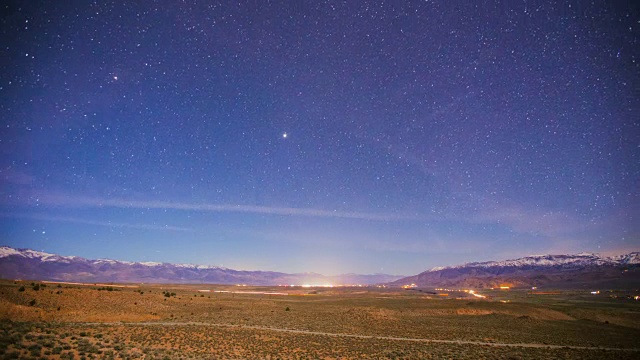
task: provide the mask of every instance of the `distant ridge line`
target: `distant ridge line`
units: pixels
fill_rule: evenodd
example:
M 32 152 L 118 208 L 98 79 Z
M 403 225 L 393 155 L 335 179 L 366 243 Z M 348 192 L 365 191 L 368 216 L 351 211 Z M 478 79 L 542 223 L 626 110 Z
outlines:
M 0 246 L 0 278 L 92 283 L 155 283 L 200 284 L 248 285 L 265 286 L 288 285 L 344 286 L 353 285 L 368 285 L 386 283 L 399 279 L 402 275 L 376 274 L 343 274 L 330 276 L 314 273 L 296 273 L 292 274 L 274 271 L 246 270 L 236 270 L 217 266 L 152 262 L 134 262 L 105 259 L 88 259 L 76 256 L 64 256 L 28 249 L 17 249 L 6 246 Z
M 421 286 L 479 288 L 500 287 L 505 288 L 518 287 L 556 286 L 566 288 L 608 287 L 623 288 L 635 288 L 640 287 L 640 252 L 629 253 L 608 257 L 590 253 L 582 253 L 574 255 L 538 255 L 501 261 L 473 262 L 454 266 L 436 267 L 416 275 L 397 280 L 393 285 L 412 285 Z

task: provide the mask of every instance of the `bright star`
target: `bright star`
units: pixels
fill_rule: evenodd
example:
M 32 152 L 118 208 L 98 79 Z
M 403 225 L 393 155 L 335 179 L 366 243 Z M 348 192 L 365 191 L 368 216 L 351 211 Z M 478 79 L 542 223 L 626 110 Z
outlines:
M 282 136 L 285 140 L 288 136 L 288 135 L 285 131 L 282 135 Z

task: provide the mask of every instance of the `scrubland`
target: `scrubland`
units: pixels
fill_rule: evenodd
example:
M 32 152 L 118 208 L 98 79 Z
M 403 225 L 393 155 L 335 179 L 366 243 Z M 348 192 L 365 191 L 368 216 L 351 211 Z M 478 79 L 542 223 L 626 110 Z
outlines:
M 330 289 L 264 288 L 206 285 L 133 285 L 129 287 L 44 283 L 25 281 L 1 281 L 0 286 L 0 358 L 24 358 L 87 359 L 91 358 L 278 359 L 348 359 L 353 358 L 432 359 L 636 359 L 640 357 L 640 302 L 626 298 L 607 296 L 591 297 L 569 292 L 550 297 L 531 295 L 518 290 L 493 294 L 491 300 L 484 300 L 453 293 L 445 299 L 423 292 L 369 288 L 334 288 Z M 262 294 L 258 292 L 277 292 L 289 295 Z

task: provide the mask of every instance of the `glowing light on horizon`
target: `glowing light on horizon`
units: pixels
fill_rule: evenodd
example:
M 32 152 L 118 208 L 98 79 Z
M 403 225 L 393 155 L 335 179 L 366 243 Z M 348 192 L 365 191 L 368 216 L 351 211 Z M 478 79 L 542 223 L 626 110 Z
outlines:
M 475 297 L 482 298 L 486 298 L 486 296 L 479 294 L 475 293 L 475 291 L 474 290 L 470 290 L 467 292 Z

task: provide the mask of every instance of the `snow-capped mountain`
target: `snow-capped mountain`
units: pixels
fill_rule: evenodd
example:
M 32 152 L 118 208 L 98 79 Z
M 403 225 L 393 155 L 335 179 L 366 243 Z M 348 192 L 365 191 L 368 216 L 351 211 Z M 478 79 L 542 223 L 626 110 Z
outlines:
M 63 256 L 26 249 L 19 249 L 3 246 L 0 250 L 0 278 L 84 282 L 130 282 L 161 283 L 201 283 L 224 284 L 273 285 L 331 284 L 335 285 L 356 284 L 373 284 L 394 281 L 402 276 L 382 274 L 364 275 L 351 274 L 328 276 L 313 273 L 291 274 L 268 271 L 241 271 L 215 266 L 187 264 L 177 264 L 154 262 L 131 262 L 108 259 L 92 260 L 74 256 Z
M 604 257 L 591 253 L 582 253 L 574 255 L 532 255 L 527 257 L 511 260 L 499 261 L 477 262 L 468 263 L 461 265 L 434 268 L 429 271 L 470 267 L 484 268 L 501 267 L 550 266 L 548 267 L 559 266 L 612 266 L 640 264 L 640 252 L 632 252 L 632 253 L 610 257 Z
M 574 255 L 536 255 L 510 260 L 466 263 L 462 265 L 433 268 L 420 274 L 395 281 L 395 285 L 414 284 L 420 286 L 491 287 L 507 284 L 511 286 L 547 286 L 570 287 L 591 286 L 595 284 L 609 284 L 615 287 L 635 287 L 640 286 L 640 251 L 609 257 L 604 257 L 597 254 L 587 253 L 582 253 Z
M 65 262 L 67 263 L 77 258 L 73 256 L 61 256 L 44 252 L 41 252 L 28 249 L 16 249 L 8 247 L 0 247 L 0 258 L 11 256 L 18 256 L 30 259 L 38 259 L 44 262 L 50 261 L 61 262 Z
M 588 253 L 572 255 L 535 255 L 513 260 L 468 263 L 461 265 L 434 268 L 414 276 L 406 277 L 382 274 L 365 275 L 353 274 L 326 276 L 315 273 L 290 274 L 270 271 L 241 271 L 215 266 L 150 262 L 132 262 L 107 259 L 92 260 L 74 256 L 63 256 L 26 249 L 16 249 L 9 247 L 0 247 L 0 278 L 13 279 L 50 280 L 86 282 L 201 283 L 264 285 L 297 284 L 364 284 L 391 283 L 396 285 L 415 284 L 419 286 L 438 286 L 482 288 L 508 284 L 512 286 L 583 287 L 591 287 L 598 284 L 613 287 L 640 287 L 640 251 L 609 257 Z

